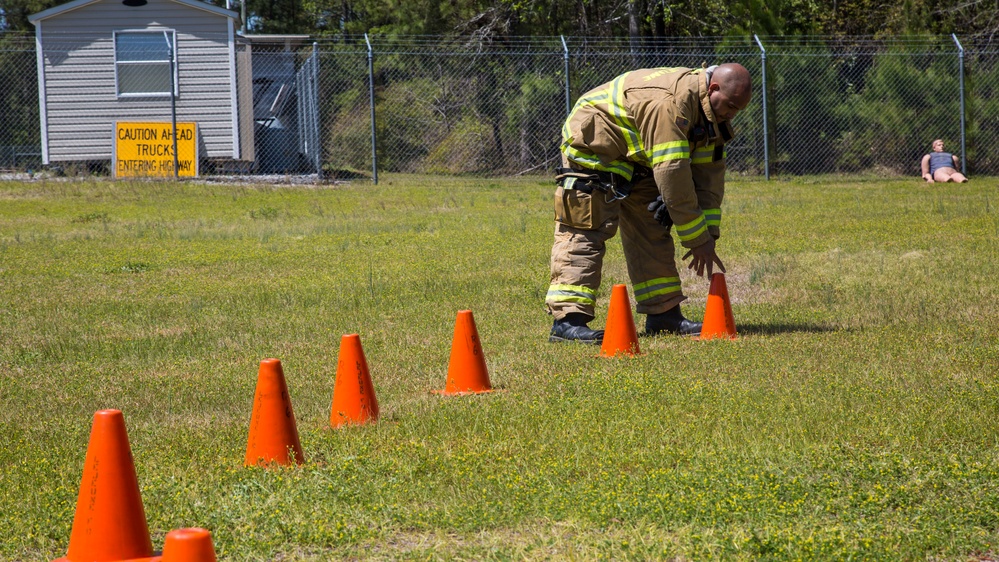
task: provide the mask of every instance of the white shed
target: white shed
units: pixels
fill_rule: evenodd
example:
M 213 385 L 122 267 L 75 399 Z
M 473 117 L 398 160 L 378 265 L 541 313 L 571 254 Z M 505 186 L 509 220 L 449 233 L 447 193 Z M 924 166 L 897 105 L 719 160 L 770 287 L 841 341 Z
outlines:
M 175 113 L 177 122 L 196 122 L 200 158 L 254 161 L 254 130 L 250 50 L 236 34 L 240 14 L 196 0 L 76 0 L 32 15 L 28 20 L 35 24 L 43 162 L 111 160 L 113 151 L 113 133 L 116 121 L 171 122 Z

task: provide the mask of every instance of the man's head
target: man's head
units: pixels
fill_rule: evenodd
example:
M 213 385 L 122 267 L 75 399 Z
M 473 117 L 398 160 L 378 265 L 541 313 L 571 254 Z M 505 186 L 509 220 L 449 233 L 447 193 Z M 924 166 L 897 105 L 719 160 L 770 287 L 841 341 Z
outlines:
M 943 139 L 937 139 L 933 141 L 932 146 L 932 150 L 935 152 L 943 152 L 944 148 L 944 144 L 942 140 Z
M 716 67 L 712 73 L 708 88 L 710 105 L 715 116 L 719 121 L 729 121 L 740 111 L 744 110 L 750 102 L 752 93 L 751 77 L 747 69 L 738 63 L 726 63 Z

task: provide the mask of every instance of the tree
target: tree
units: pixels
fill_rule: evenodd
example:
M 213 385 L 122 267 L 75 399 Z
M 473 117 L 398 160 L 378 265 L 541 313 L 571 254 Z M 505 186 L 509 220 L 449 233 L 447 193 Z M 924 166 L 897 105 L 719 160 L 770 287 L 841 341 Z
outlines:
M 34 31 L 34 26 L 28 21 L 28 17 L 33 14 L 64 3 L 60 0 L 4 0 L 0 7 L 0 31 Z

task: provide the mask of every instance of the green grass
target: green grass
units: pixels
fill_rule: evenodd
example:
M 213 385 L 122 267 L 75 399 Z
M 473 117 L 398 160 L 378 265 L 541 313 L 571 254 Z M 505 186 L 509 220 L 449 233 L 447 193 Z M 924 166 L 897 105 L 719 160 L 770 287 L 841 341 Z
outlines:
M 388 176 L 377 186 L 245 186 L 104 181 L 0 183 L 0 560 L 49 560 L 66 554 L 93 413 L 106 407 L 123 410 L 154 547 L 170 529 L 197 525 L 210 529 L 221 560 L 438 559 L 981 560 L 999 553 L 999 179 L 977 178 L 964 185 L 927 185 L 915 179 L 815 178 L 770 181 L 730 177 L 720 247 L 740 338 L 704 343 L 677 337 L 641 338 L 642 356 L 600 359 L 592 347 L 548 344 L 549 317 L 544 313 L 552 226 L 551 181 L 534 178 L 492 180 Z M 247 469 L 242 466 L 259 360 L 281 358 L 307 462 L 290 470 Z M 377 424 L 331 431 L 328 425 L 340 336 L 360 333 L 382 414 Z M 506 392 L 448 399 L 430 392 L 443 388 L 456 312 L 473 309 L 493 384 Z M 596 325 L 602 325 L 611 284 L 628 282 L 619 240 L 610 246 Z M 688 316 L 701 317 L 709 283 L 683 270 Z

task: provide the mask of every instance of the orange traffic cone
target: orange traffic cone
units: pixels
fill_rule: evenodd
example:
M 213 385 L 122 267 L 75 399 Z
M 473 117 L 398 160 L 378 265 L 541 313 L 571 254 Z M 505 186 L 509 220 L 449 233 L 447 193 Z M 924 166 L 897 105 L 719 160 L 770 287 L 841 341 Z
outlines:
M 153 552 L 122 412 L 118 409 L 98 410 L 94 416 L 67 555 L 55 562 L 100 562 L 133 559 L 153 559 Z
M 260 363 L 244 464 L 248 466 L 265 464 L 275 462 L 281 465 L 300 464 L 304 463 L 304 455 L 300 442 L 291 402 L 280 360 L 271 358 L 264 360 Z
M 601 356 L 612 357 L 620 353 L 632 356 L 641 353 L 638 342 L 637 334 L 626 285 L 622 284 L 617 284 L 612 287 L 612 291 L 600 354 Z
M 161 562 L 217 562 L 216 554 L 209 531 L 201 528 L 183 528 L 172 530 L 166 535 Z
M 363 424 L 377 420 L 379 409 L 368 367 L 358 334 L 342 335 L 330 419 L 330 425 L 335 428 L 347 424 Z
M 708 340 L 718 338 L 736 339 L 737 333 L 724 274 L 719 272 L 712 275 L 702 328 L 698 340 Z
M 433 391 L 438 394 L 449 395 L 492 392 L 484 356 L 472 311 L 467 309 L 458 312 L 453 336 L 445 389 Z

